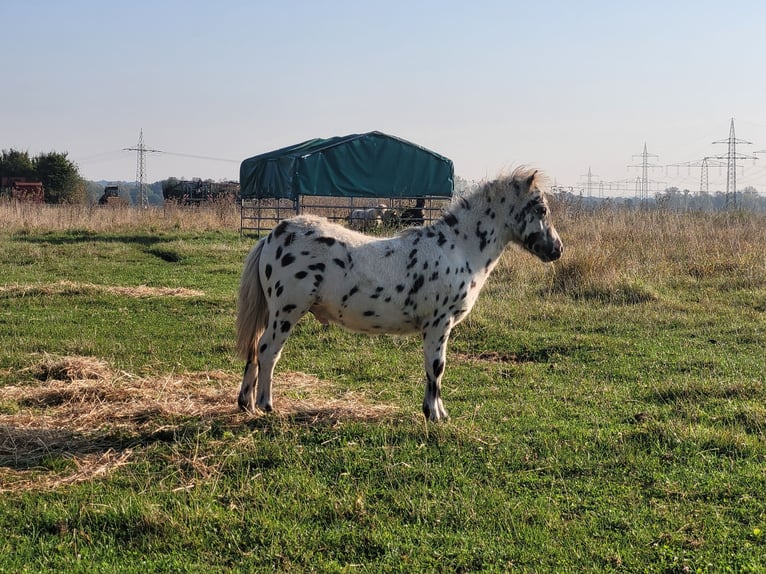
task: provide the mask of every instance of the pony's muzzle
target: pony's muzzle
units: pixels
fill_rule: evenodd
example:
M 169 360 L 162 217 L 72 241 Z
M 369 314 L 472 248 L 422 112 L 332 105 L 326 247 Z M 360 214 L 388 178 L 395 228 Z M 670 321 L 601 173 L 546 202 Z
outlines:
M 563 252 L 563 244 L 558 236 L 544 238 L 539 234 L 534 234 L 528 239 L 527 248 L 545 263 L 554 261 L 559 259 Z
M 550 262 L 558 260 L 562 256 L 564 248 L 563 244 L 559 238 L 556 238 L 553 243 L 553 245 L 547 255 L 548 257 L 544 262 Z

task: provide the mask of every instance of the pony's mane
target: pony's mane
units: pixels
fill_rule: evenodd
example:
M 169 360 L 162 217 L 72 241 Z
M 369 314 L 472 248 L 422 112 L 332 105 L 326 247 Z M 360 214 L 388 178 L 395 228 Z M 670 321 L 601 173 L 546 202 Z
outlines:
M 496 189 L 503 189 L 514 182 L 521 182 L 534 175 L 533 183 L 540 189 L 544 191 L 548 189 L 549 185 L 549 177 L 541 171 L 528 166 L 521 166 L 516 168 L 511 173 L 501 173 L 496 179 L 482 182 L 474 191 L 466 196 L 467 197 L 474 195 L 478 196 Z
M 513 170 L 510 174 L 505 173 L 501 173 L 494 182 L 487 182 L 490 183 L 510 183 L 514 181 L 522 181 L 527 179 L 531 176 L 534 176 L 533 182 L 540 188 L 547 188 L 550 179 L 541 171 L 535 168 L 527 166 L 519 166 Z

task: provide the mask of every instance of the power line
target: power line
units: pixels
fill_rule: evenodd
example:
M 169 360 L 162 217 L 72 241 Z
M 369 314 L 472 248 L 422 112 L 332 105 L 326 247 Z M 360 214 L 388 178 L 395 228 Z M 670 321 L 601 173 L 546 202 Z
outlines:
M 725 164 L 708 155 L 700 160 L 696 160 L 680 163 L 666 165 L 666 176 L 668 167 L 676 167 L 677 171 L 681 167 L 686 167 L 690 170 L 694 167 L 700 167 L 700 178 L 699 189 L 700 193 L 709 193 L 709 166 L 720 167 Z
M 157 152 L 165 155 L 169 155 L 179 157 L 204 160 L 211 161 L 215 161 L 235 163 L 240 163 L 241 160 L 235 160 L 231 159 L 214 157 L 171 152 L 156 150 Z

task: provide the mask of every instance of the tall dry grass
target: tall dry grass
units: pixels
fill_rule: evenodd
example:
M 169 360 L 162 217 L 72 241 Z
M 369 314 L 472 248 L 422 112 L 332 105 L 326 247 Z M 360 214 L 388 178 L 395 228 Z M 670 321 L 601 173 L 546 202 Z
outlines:
M 718 281 L 721 285 L 758 289 L 766 285 L 766 214 L 744 212 L 684 213 L 655 210 L 635 210 L 606 208 L 602 210 L 584 210 L 568 204 L 557 204 L 553 210 L 554 221 L 565 244 L 565 255 L 553 267 L 529 264 L 515 253 L 508 252 L 495 273 L 517 284 L 539 285 L 546 284 L 550 292 L 564 294 L 577 298 L 593 298 L 621 303 L 631 303 L 655 299 L 657 284 L 669 285 L 676 281 Z M 126 206 L 39 205 L 9 202 L 0 202 L 0 231 L 11 234 L 23 234 L 53 231 L 84 230 L 93 232 L 238 231 L 240 227 L 239 205 L 226 203 L 187 207 L 175 205 L 142 209 Z
M 567 253 L 557 265 L 551 288 L 555 292 L 566 293 L 575 297 L 605 299 L 628 303 L 654 299 L 657 295 L 653 286 L 703 280 L 716 281 L 724 285 L 755 289 L 766 287 L 766 218 L 763 214 L 739 212 L 699 213 L 682 213 L 657 210 L 642 211 L 610 209 L 590 212 L 563 211 L 557 226 L 567 246 Z
M 151 207 L 144 209 L 121 205 L 109 206 L 65 205 L 44 205 L 3 201 L 0 205 L 0 230 L 12 233 L 24 233 L 75 230 L 84 230 L 93 232 L 154 231 L 193 231 L 240 230 L 240 213 L 238 205 L 227 202 L 188 207 L 171 204 L 161 207 Z

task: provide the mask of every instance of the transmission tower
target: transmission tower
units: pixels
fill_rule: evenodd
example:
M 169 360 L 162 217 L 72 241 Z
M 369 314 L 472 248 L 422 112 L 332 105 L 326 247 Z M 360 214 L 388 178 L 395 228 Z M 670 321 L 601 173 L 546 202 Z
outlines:
M 720 167 L 726 165 L 715 157 L 706 156 L 700 160 L 696 160 L 687 162 L 672 164 L 668 164 L 665 168 L 676 167 L 677 171 L 682 167 L 687 167 L 691 172 L 691 168 L 700 167 L 700 178 L 699 193 L 709 193 L 709 166 Z
M 758 159 L 755 155 L 747 155 L 737 154 L 736 149 L 737 144 L 752 144 L 752 142 L 735 138 L 734 118 L 732 118 L 730 124 L 730 130 L 728 139 L 714 141 L 713 144 L 727 144 L 728 150 L 727 155 L 715 156 L 718 159 L 726 159 L 727 163 L 726 207 L 736 207 L 737 203 L 736 178 L 737 159 Z
M 701 163 L 700 178 L 700 194 L 708 194 L 709 192 L 708 162 L 708 158 L 704 157 Z
M 145 157 L 146 153 L 163 153 L 159 150 L 146 148 L 143 139 L 143 132 L 141 128 L 138 144 L 134 147 L 124 148 L 124 151 L 137 151 L 137 157 L 136 180 L 138 206 L 142 208 L 148 208 L 148 203 L 146 176 L 146 162 Z
M 599 178 L 600 176 L 592 173 L 590 166 L 589 165 L 588 173 L 580 177 L 586 178 L 585 183 L 586 195 L 587 199 L 592 197 L 593 186 L 594 182 L 594 178 Z
M 657 154 L 649 154 L 647 150 L 647 146 L 645 142 L 642 154 L 634 154 L 633 158 L 641 157 L 641 163 L 627 166 L 632 167 L 641 168 L 641 175 L 639 180 L 636 180 L 641 183 L 637 194 L 640 202 L 644 205 L 648 204 L 649 182 L 648 172 L 650 168 L 659 168 L 660 166 L 649 162 L 649 158 L 658 158 Z

